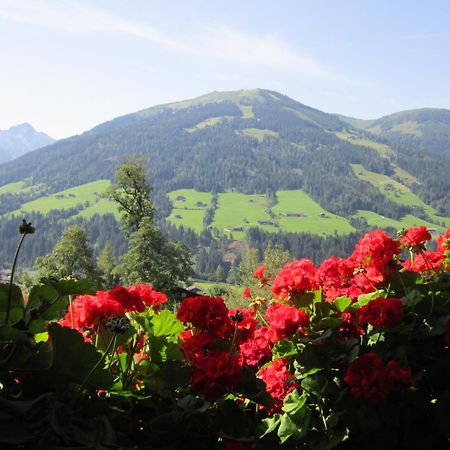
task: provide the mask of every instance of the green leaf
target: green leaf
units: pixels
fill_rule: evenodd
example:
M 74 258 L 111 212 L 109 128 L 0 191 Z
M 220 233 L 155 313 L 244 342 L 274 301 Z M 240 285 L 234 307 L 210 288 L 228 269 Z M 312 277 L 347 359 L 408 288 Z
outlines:
M 370 293 L 366 294 L 362 294 L 358 297 L 358 301 L 354 303 L 353 303 L 352 307 L 355 309 L 367 305 L 370 301 L 380 297 L 385 297 L 386 294 L 385 291 L 377 290 L 377 291 Z
M 57 300 L 59 296 L 59 292 L 54 288 L 52 286 L 43 284 L 44 285 L 37 285 L 32 287 L 29 294 L 27 306 L 27 310 L 40 307 L 44 304 L 52 304 Z
M 296 355 L 298 352 L 297 348 L 293 342 L 289 340 L 280 340 L 275 343 L 272 350 L 273 357 L 276 359 L 289 356 Z
M 9 323 L 15 324 L 24 318 L 24 305 L 23 298 L 21 290 L 18 285 L 12 284 L 12 291 L 10 307 Z M 8 305 L 8 301 L 9 283 L 0 283 L 0 324 L 4 324 L 6 316 L 6 310 Z
M 173 362 L 172 361 L 161 364 L 160 369 L 155 376 L 162 379 L 164 381 L 167 390 L 171 391 L 175 389 L 187 386 L 189 381 L 190 370 L 187 366 L 182 367 L 178 362 Z
M 171 311 L 167 310 L 163 310 L 158 314 L 153 317 L 153 335 L 157 337 L 160 336 L 172 336 L 177 337 L 184 329 L 182 322 L 178 320 L 176 316 Z
M 320 318 L 325 317 L 330 315 L 330 313 L 334 312 L 332 306 L 329 302 L 323 302 L 319 303 L 315 303 L 315 314 Z
M 301 380 L 308 377 L 313 375 L 323 370 L 323 368 L 313 368 L 303 373 L 300 373 L 298 379 Z
M 280 425 L 278 429 L 277 434 L 280 439 L 282 443 L 286 442 L 291 436 L 299 434 L 298 428 L 295 422 L 291 418 L 288 414 L 283 414 L 281 418 Z
M 300 294 L 296 294 L 292 296 L 292 300 L 294 304 L 297 308 L 304 308 L 308 307 L 312 305 L 314 301 L 315 295 L 313 292 L 305 292 Z
M 275 413 L 272 417 L 266 418 L 262 420 L 262 424 L 264 431 L 265 432 L 258 437 L 263 437 L 273 432 L 279 425 L 281 421 L 281 414 Z
M 47 329 L 48 321 L 44 319 L 38 319 L 31 321 L 28 327 L 29 332 L 33 334 L 37 334 L 45 332 Z
M 282 408 L 284 412 L 290 414 L 294 414 L 298 412 L 304 406 L 307 399 L 307 395 L 304 391 L 300 397 L 299 392 L 295 389 L 285 397 Z
M 417 290 L 410 290 L 412 291 L 408 292 L 406 296 L 402 298 L 402 302 L 404 306 L 408 307 L 413 308 L 424 299 L 424 296 Z
M 334 329 L 338 327 L 343 323 L 343 319 L 338 317 L 324 317 L 319 321 L 318 326 L 319 329 L 324 329 L 329 328 Z
M 172 361 L 183 361 L 184 358 L 178 343 L 167 341 L 166 336 L 158 337 L 154 336 L 151 341 L 151 347 L 150 356 L 152 360 L 157 363 L 161 362 Z
M 57 290 L 61 296 L 71 295 L 75 296 L 76 295 L 88 294 L 95 295 L 96 291 L 93 286 L 92 280 L 85 279 L 81 279 L 77 280 L 73 279 L 68 279 L 56 280 L 49 278 L 41 278 L 39 281 L 41 285 L 45 285 L 53 288 Z
M 352 304 L 352 300 L 349 297 L 343 296 L 338 298 L 332 303 L 337 310 L 338 311 L 342 313 L 343 312 Z
M 25 331 L 17 329 L 10 325 L 5 326 L 0 326 L 0 342 L 11 342 L 24 343 L 30 340 Z
M 84 342 L 83 337 L 78 331 L 52 323 L 48 329 L 53 349 L 54 356 L 52 368 L 45 375 L 49 377 L 51 382 L 58 384 L 67 384 L 68 382 L 83 383 L 86 378 L 92 369 L 100 360 L 103 356 L 90 344 Z M 94 389 L 108 388 L 113 385 L 113 381 L 111 373 L 100 365 L 90 376 L 87 382 L 87 387 Z
M 323 376 L 317 375 L 319 376 L 311 376 L 302 380 L 301 385 L 304 390 L 309 394 L 312 394 L 319 398 L 322 398 L 322 394 L 328 383 L 327 379 Z

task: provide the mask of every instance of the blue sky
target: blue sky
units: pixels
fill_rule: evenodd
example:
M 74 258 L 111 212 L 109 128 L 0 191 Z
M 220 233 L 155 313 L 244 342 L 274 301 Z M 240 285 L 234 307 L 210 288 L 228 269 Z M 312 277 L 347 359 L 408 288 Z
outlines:
M 426 106 L 450 108 L 450 1 L 389 0 L 286 0 L 170 1 L 134 0 L 0 0 L 0 130 L 25 121 L 57 138 L 78 134 L 106 120 L 153 105 L 190 98 L 216 90 L 231 90 L 260 87 L 278 91 L 306 104 L 328 112 L 336 112 L 360 118 L 374 118 L 397 111 Z

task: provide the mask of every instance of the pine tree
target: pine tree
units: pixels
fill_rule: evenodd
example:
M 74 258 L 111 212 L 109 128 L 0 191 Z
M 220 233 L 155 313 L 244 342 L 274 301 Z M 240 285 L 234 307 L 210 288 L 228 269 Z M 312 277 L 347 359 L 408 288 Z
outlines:
M 119 284 L 120 278 L 116 270 L 117 265 L 112 249 L 111 243 L 109 241 L 104 245 L 103 249 L 98 258 L 97 261 L 98 268 L 102 283 L 104 289 L 110 289 Z

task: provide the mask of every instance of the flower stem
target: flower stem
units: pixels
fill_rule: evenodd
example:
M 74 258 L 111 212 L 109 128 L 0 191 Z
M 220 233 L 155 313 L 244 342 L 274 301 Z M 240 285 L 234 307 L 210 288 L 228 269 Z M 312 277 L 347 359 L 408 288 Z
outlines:
M 19 253 L 22 245 L 27 234 L 28 233 L 23 233 L 17 248 L 16 251 L 13 262 L 10 278 L 9 286 L 7 303 L 5 317 L 4 325 L 6 326 L 8 324 L 10 317 L 10 312 L 12 300 L 12 294 L 13 282 L 16 266 Z
M 111 349 L 115 343 L 117 338 L 117 333 L 114 333 L 105 351 L 101 357 L 97 362 L 92 368 L 83 381 L 75 395 L 72 400 L 72 404 L 75 404 L 79 397 L 81 393 L 81 392 L 85 387 L 88 381 L 95 371 L 106 358 L 106 357 Z

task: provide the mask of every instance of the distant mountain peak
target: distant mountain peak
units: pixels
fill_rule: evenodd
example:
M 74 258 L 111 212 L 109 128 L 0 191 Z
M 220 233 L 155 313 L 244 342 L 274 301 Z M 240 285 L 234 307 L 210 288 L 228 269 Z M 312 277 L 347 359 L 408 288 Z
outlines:
M 5 130 L 0 130 L 0 162 L 4 162 L 18 157 L 28 152 L 47 145 L 52 144 L 55 140 L 45 133 L 37 131 L 34 128 L 31 124 L 25 122 L 20 124 L 14 125 Z

